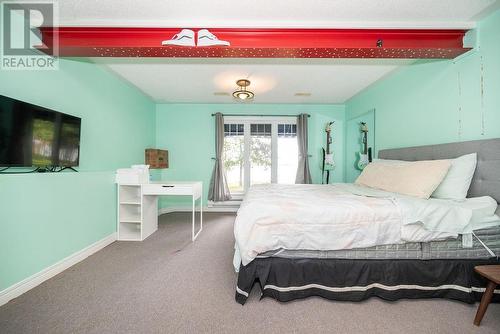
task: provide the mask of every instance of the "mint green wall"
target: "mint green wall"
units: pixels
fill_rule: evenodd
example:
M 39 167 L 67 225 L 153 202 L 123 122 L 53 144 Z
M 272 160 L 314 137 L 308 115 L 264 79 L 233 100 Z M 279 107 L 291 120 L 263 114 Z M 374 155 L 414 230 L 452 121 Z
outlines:
M 157 147 L 169 150 L 169 168 L 162 171 L 162 178 L 169 180 L 203 180 L 206 201 L 208 188 L 213 166 L 214 146 L 214 120 L 211 114 L 217 112 L 230 113 L 271 114 L 290 114 L 309 113 L 309 147 L 311 172 L 314 183 L 321 182 L 320 162 L 322 158 L 321 153 L 321 147 L 325 145 L 325 124 L 329 121 L 335 121 L 332 134 L 334 142 L 333 147 L 337 168 L 333 173 L 333 181 L 342 182 L 344 178 L 343 152 L 344 142 L 344 119 L 345 113 L 343 105 L 302 105 L 280 104 L 161 104 L 156 107 L 156 139 Z M 162 205 L 166 207 L 165 201 Z
M 114 180 L 114 169 L 144 161 L 144 148 L 154 145 L 155 106 L 151 100 L 113 75 L 93 64 L 60 59 L 60 69 L 56 71 L 0 71 L 0 94 L 36 104 L 82 118 L 81 152 L 79 173 L 8 175 L 0 175 L 0 257 L 0 291 L 115 232 L 116 218 L 116 200 Z
M 376 109 L 376 137 L 377 149 L 441 143 L 488 138 L 500 137 L 500 10 L 478 23 L 479 37 L 479 49 L 471 54 L 455 61 L 436 61 L 428 62 L 422 61 L 404 68 L 375 84 L 349 100 L 346 104 L 346 118 L 350 119 L 371 109 Z M 484 69 L 484 96 L 481 98 L 481 62 Z M 482 124 L 484 115 L 484 131 Z

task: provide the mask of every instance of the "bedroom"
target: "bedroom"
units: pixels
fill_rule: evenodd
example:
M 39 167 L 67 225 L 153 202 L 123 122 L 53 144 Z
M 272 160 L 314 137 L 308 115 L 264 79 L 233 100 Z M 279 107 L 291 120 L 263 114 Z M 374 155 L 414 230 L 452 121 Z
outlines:
M 285 215 L 315 213 L 315 223 L 357 218 L 369 205 L 383 205 L 392 216 L 395 209 L 437 200 L 427 198 L 445 179 L 451 165 L 421 167 L 411 182 L 397 173 L 399 168 L 375 161 L 363 170 L 369 194 L 332 185 L 355 182 L 361 173 L 359 154 L 369 148 L 373 159 L 442 161 L 476 153 L 475 177 L 465 187 L 470 196 L 498 199 L 500 118 L 500 2 L 491 0 L 429 1 L 291 1 L 231 3 L 226 1 L 201 2 L 105 1 L 83 2 L 69 0 L 45 7 L 29 7 L 38 1 L 15 2 L 24 6 L 12 10 L 2 1 L 2 56 L 0 72 L 1 129 L 28 121 L 7 122 L 8 103 L 16 103 L 32 113 L 70 118 L 78 124 L 77 156 L 69 154 L 70 164 L 27 161 L 26 154 L 5 155 L 5 135 L 0 135 L 0 292 L 0 328 L 2 333 L 239 332 L 363 332 L 497 333 L 500 323 L 498 303 L 491 303 L 478 327 L 473 324 L 487 280 L 473 270 L 477 264 L 497 264 L 500 241 L 493 225 L 474 234 L 464 232 L 472 213 L 458 200 L 446 214 L 461 222 L 462 230 L 446 229 L 447 237 L 428 236 L 433 241 L 403 242 L 388 218 L 360 239 L 338 229 L 332 238 L 318 229 L 300 230 L 293 240 L 284 228 L 271 233 L 254 228 L 261 236 L 247 239 L 263 243 L 244 243 L 237 229 L 264 215 L 280 219 Z M 146 180 L 128 188 L 115 185 L 116 174 L 135 178 L 145 161 L 146 148 L 169 151 L 160 169 L 152 167 Z M 17 49 L 51 41 L 56 27 L 63 27 L 45 53 L 9 54 L 7 39 Z M 235 273 L 235 242 L 251 251 L 242 255 L 245 270 Z M 409 197 L 394 196 L 431 179 L 436 177 L 426 191 Z M 339 196 L 374 202 L 356 203 L 340 217 Z M 286 242 L 304 245 L 314 240 L 317 244 L 294 255 L 284 250 Z M 323 164 L 323 149 L 327 150 L 327 128 L 330 132 L 334 167 Z M 364 283 L 362 279 L 385 272 L 396 277 L 397 281 Z M 212 179 L 215 165 L 226 169 L 230 200 L 219 177 Z M 306 269 L 289 265 L 296 262 L 314 265 L 327 274 L 327 281 Z M 26 34 L 25 8 L 36 8 L 28 17 L 29 25 L 42 27 L 32 36 Z M 447 276 L 463 281 L 439 281 L 435 268 L 457 270 Z M 153 212 L 130 223 L 119 218 L 142 211 Z M 393 185 L 403 180 L 390 196 L 375 189 Z M 250 275 L 272 262 L 267 277 Z M 260 255 L 271 246 L 274 256 L 254 258 L 246 254 Z M 232 95 L 248 96 L 248 91 L 255 95 L 246 102 Z M 370 263 L 390 267 L 383 270 L 369 269 Z M 141 202 L 123 200 L 128 191 Z M 263 244 L 283 235 L 278 244 Z M 25 143 L 10 146 L 18 153 Z M 51 151 L 66 155 L 57 144 Z M 312 185 L 292 185 L 307 182 L 309 170 Z M 297 196 L 297 203 L 283 195 Z M 433 148 L 409 149 L 432 144 Z M 45 55 L 57 51 L 58 58 Z M 304 275 L 306 282 L 294 281 Z

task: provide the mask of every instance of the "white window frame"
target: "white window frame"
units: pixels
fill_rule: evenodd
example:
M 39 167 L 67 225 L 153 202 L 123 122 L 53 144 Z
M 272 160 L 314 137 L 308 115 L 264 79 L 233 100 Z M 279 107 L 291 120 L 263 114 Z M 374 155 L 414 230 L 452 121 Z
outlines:
M 244 124 L 244 173 L 243 192 L 232 192 L 231 194 L 234 199 L 242 198 L 244 194 L 250 187 L 250 172 L 251 168 L 250 163 L 250 147 L 251 143 L 250 124 L 271 124 L 271 183 L 277 183 L 278 177 L 278 152 L 277 148 L 278 142 L 278 124 L 297 124 L 297 117 L 282 116 L 271 117 L 245 116 L 224 116 L 224 124 Z

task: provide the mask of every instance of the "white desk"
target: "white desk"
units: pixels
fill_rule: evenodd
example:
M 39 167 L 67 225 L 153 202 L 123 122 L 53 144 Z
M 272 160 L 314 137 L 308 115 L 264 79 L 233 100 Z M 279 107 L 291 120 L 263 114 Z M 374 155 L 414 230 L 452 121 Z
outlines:
M 117 224 L 118 240 L 138 241 L 142 241 L 158 229 L 158 196 L 191 196 L 192 202 L 192 242 L 196 239 L 202 230 L 202 182 L 180 182 L 154 181 L 154 182 L 143 184 L 118 184 L 118 220 Z M 200 229 L 195 233 L 195 203 L 199 199 L 200 211 Z

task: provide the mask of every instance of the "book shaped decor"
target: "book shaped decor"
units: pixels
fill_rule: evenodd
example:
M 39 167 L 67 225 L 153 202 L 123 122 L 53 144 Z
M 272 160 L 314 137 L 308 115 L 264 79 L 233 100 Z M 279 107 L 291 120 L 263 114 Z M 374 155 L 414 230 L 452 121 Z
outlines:
M 152 169 L 157 169 L 168 168 L 168 152 L 167 150 L 155 149 L 146 149 L 145 152 L 145 164 L 149 165 L 151 170 Z

